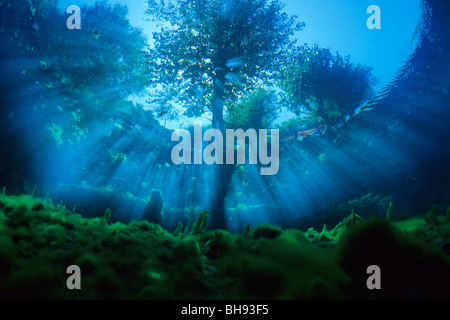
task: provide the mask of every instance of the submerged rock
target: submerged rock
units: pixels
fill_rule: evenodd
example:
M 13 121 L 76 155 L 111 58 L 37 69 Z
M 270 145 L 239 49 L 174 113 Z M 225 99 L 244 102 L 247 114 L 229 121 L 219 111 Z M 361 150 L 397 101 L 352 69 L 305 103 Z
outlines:
M 144 209 L 144 214 L 142 218 L 152 223 L 161 224 L 162 220 L 164 219 L 164 215 L 162 210 L 163 208 L 163 202 L 162 195 L 161 191 L 157 189 L 153 189 L 149 200 L 147 204 Z

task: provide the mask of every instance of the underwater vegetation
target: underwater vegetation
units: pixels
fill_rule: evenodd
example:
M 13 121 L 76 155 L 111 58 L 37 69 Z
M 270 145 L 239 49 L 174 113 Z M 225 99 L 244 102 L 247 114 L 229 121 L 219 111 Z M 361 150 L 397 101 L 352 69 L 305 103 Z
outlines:
M 416 30 L 417 47 L 383 92 L 375 93 L 373 69 L 320 44 L 297 46 L 294 36 L 309 27 L 300 18 L 287 12 L 282 0 L 199 0 L 147 1 L 146 21 L 163 23 L 150 37 L 129 21 L 128 6 L 103 2 L 82 6 L 82 29 L 66 29 L 67 14 L 59 8 L 56 0 L 0 0 L 0 46 L 2 50 L 0 58 L 0 187 L 4 186 L 0 199 L 0 299 L 286 299 L 450 299 L 450 206 L 450 181 L 449 78 L 450 31 L 447 4 L 441 0 L 422 0 L 423 20 Z M 184 117 L 209 119 L 208 129 L 276 129 L 281 133 L 270 136 L 271 142 L 280 139 L 280 171 L 272 177 L 261 176 L 259 167 L 240 163 L 220 166 L 176 164 L 170 154 L 174 147 L 167 121 Z M 69 290 L 67 267 L 77 265 L 81 271 L 81 290 Z M 376 265 L 381 271 L 381 291 L 367 288 L 370 267 Z M 195 140 L 196 127 L 181 122 L 177 124 Z M 281 123 L 280 113 L 290 113 L 294 117 Z M 230 147 L 245 150 L 245 142 Z
M 447 116 L 443 111 L 448 94 L 445 72 L 433 79 L 433 74 L 445 70 L 446 54 L 445 28 L 435 28 L 428 33 L 419 29 L 422 43 L 404 71 L 406 77 L 389 88 L 394 93 L 374 102 L 370 101 L 375 80 L 370 68 L 321 44 L 297 46 L 293 34 L 301 34 L 308 28 L 298 16 L 292 15 L 282 1 L 175 1 L 162 11 L 159 1 L 150 1 L 146 13 L 140 12 L 149 20 L 163 20 L 178 27 L 156 29 L 151 41 L 143 31 L 130 23 L 126 1 L 121 5 L 99 2 L 81 7 L 83 24 L 80 30 L 66 29 L 67 14 L 54 1 L 34 0 L 5 1 L 1 4 L 0 41 L 5 49 L 1 56 L 0 138 L 2 149 L 0 156 L 0 180 L 11 194 L 28 194 L 35 185 L 40 196 L 62 201 L 72 208 L 76 206 L 87 217 L 102 216 L 107 207 L 116 213 L 112 218 L 124 222 L 141 217 L 153 189 L 161 190 L 164 203 L 164 215 L 146 210 L 151 222 L 168 224 L 173 231 L 188 207 L 210 209 L 209 227 L 241 232 L 246 224 L 257 225 L 263 221 L 285 227 L 296 227 L 307 214 L 318 216 L 331 212 L 333 206 L 348 214 L 346 203 L 370 193 L 395 198 L 397 206 L 404 212 L 418 214 L 433 203 L 445 204 L 449 177 L 446 165 L 450 157 L 443 146 L 448 139 Z M 275 128 L 280 130 L 280 169 L 276 177 L 257 177 L 253 166 L 242 165 L 212 166 L 175 165 L 171 160 L 172 140 L 165 122 L 174 118 L 180 104 L 188 116 L 211 116 L 215 127 L 251 129 Z M 425 12 L 427 26 L 441 25 L 446 20 L 437 13 L 446 11 L 438 8 L 432 14 Z M 416 95 L 417 83 L 442 83 L 442 88 L 422 88 L 424 92 Z M 284 122 L 275 123 L 283 108 L 296 116 Z M 439 5 L 439 1 L 422 1 L 427 8 Z M 367 211 L 374 209 L 369 202 Z
M 233 234 L 223 230 L 205 231 L 208 221 L 209 211 L 202 212 L 190 230 L 183 231 L 181 224 L 174 233 L 167 232 L 158 225 L 143 221 L 134 221 L 128 224 L 110 222 L 111 211 L 107 209 L 103 218 L 85 218 L 63 206 L 26 195 L 13 197 L 2 194 L 0 198 L 0 298 L 6 299 L 257 299 L 449 299 L 450 295 L 447 287 L 450 281 L 450 208 L 446 216 L 438 214 L 435 206 L 425 215 L 401 221 L 378 218 L 365 220 L 354 212 L 331 230 L 324 226 L 321 232 L 311 229 L 305 232 L 295 229 L 282 229 L 269 225 L 262 225 L 252 229 L 248 228 L 241 234 Z M 381 268 L 381 290 L 372 291 L 366 288 L 367 267 L 374 264 Z M 75 264 L 81 268 L 81 290 L 70 290 L 66 288 L 67 267 Z

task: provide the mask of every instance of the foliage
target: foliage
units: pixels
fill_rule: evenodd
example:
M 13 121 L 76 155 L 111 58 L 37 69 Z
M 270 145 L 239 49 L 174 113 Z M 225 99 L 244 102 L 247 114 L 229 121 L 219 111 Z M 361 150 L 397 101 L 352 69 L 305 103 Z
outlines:
M 164 132 L 152 113 L 130 99 L 143 93 L 148 85 L 148 74 L 146 67 L 148 59 L 147 40 L 141 30 L 131 26 L 127 18 L 127 7 L 123 5 L 111 5 L 104 1 L 91 6 L 81 6 L 81 30 L 69 30 L 65 25 L 70 15 L 58 8 L 58 0 L 7 0 L 0 3 L 0 45 L 9 50 L 2 50 L 0 59 L 2 102 L 0 117 L 4 129 L 0 136 L 1 142 L 11 140 L 10 145 L 3 144 L 6 156 L 2 157 L 11 169 L 11 175 L 27 176 L 29 169 L 39 156 L 39 162 L 49 159 L 59 163 L 62 172 L 68 170 L 72 173 L 58 177 L 59 181 L 76 177 L 97 185 L 108 182 L 111 175 L 117 175 L 117 168 L 125 164 L 137 171 L 139 167 L 130 165 L 149 156 L 149 149 L 160 155 L 155 161 L 167 161 L 170 133 Z M 13 141 L 10 137 L 14 129 L 30 137 Z M 57 145 L 57 152 L 52 148 Z M 71 157 L 65 155 L 70 151 Z M 89 157 L 85 150 L 89 150 Z
M 68 116 L 66 123 L 70 122 L 73 127 L 81 127 L 90 120 L 99 118 L 107 107 L 109 116 L 115 111 L 127 109 L 128 105 L 125 101 L 130 95 L 139 95 L 148 86 L 148 77 L 145 68 L 148 54 L 147 41 L 141 30 L 131 26 L 127 18 L 128 8 L 122 5 L 110 5 L 105 1 L 96 3 L 92 6 L 85 6 L 81 8 L 82 29 L 78 30 L 70 30 L 65 26 L 69 14 L 60 12 L 57 6 L 57 1 L 38 0 L 34 1 L 18 0 L 1 3 L 2 15 L 1 29 L 5 31 L 0 40 L 2 45 L 9 48 L 8 52 L 2 52 L 5 65 L 9 64 L 8 68 L 19 74 L 13 76 L 23 83 L 31 84 L 29 88 L 40 95 L 35 98 L 43 102 L 38 106 L 48 110 L 58 110 Z M 19 56 L 25 59 L 17 61 Z
M 240 99 L 239 102 L 229 107 L 226 119 L 228 126 L 238 128 L 247 129 L 251 128 L 254 129 L 269 128 L 278 114 L 278 107 L 276 95 L 274 90 L 269 90 L 261 88 L 256 88 Z
M 38 50 L 41 54 L 41 58 L 46 64 L 45 71 L 58 79 L 61 83 L 74 89 L 79 88 L 93 87 L 98 90 L 107 90 L 117 98 L 123 98 L 129 95 L 138 93 L 146 87 L 147 81 L 144 69 L 146 61 L 146 39 L 141 30 L 132 27 L 126 17 L 128 13 L 127 7 L 117 4 L 113 6 L 109 5 L 105 2 L 96 2 L 93 7 L 86 6 L 81 9 L 82 30 L 70 30 L 66 28 L 57 27 L 65 24 L 68 15 L 55 12 L 50 16 L 36 16 L 39 27 Z
M 14 21 L 8 21 L 6 26 L 19 35 L 20 42 L 30 44 L 23 52 L 32 65 L 30 69 L 22 72 L 30 78 L 30 82 L 39 89 L 32 88 L 40 93 L 37 100 L 43 101 L 41 107 L 47 112 L 56 112 L 63 132 L 69 132 L 73 141 L 85 137 L 92 122 L 96 120 L 106 121 L 137 112 L 133 104 L 126 100 L 132 95 L 138 95 L 144 92 L 149 82 L 146 67 L 148 55 L 147 40 L 140 29 L 132 27 L 127 18 L 128 10 L 124 5 L 110 5 L 105 1 L 97 2 L 92 6 L 85 6 L 81 8 L 82 29 L 78 30 L 70 30 L 65 27 L 68 14 L 59 12 L 56 1 L 37 0 L 32 2 L 21 0 L 21 5 L 12 6 L 11 14 L 19 13 L 19 19 L 23 20 L 14 28 Z M 11 44 L 11 52 L 18 52 L 20 48 L 18 44 Z
M 376 82 L 369 67 L 351 63 L 349 56 L 344 58 L 337 53 L 333 55 L 327 47 L 320 47 L 316 43 L 312 48 L 305 45 L 295 49 L 287 59 L 285 66 L 281 72 L 280 85 L 286 93 L 286 99 L 290 109 L 298 115 L 302 114 L 304 107 L 311 112 L 326 122 L 334 121 L 343 117 L 357 107 L 360 102 L 367 98 L 373 93 L 372 87 Z
M 185 107 L 187 116 L 198 116 L 208 111 L 213 112 L 213 123 L 216 116 L 223 123 L 223 101 L 237 101 L 246 91 L 255 87 L 260 79 L 265 78 L 273 73 L 281 52 L 293 46 L 293 41 L 289 38 L 294 32 L 302 29 L 303 24 L 296 21 L 296 17 L 290 16 L 282 11 L 283 7 L 280 1 L 256 0 L 211 0 L 191 0 L 161 1 L 153 0 L 148 2 L 149 7 L 147 13 L 151 19 L 166 22 L 159 32 L 154 33 L 155 46 L 152 55 L 152 77 L 155 94 L 150 102 L 155 106 L 158 113 L 166 114 L 171 108 L 174 100 L 179 101 Z
M 208 224 L 208 219 L 210 212 L 207 210 L 205 210 L 198 215 L 197 221 L 193 224 L 191 233 L 195 235 L 201 234 L 206 228 Z

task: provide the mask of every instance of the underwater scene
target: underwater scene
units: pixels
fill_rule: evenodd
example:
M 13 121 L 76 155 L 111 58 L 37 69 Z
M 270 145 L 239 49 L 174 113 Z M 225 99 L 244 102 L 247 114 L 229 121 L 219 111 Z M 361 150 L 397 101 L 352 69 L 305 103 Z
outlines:
M 129 300 L 310 300 L 407 300 L 450 299 L 450 270 L 450 2 L 441 0 L 114 0 L 0 0 L 0 299 Z M 270 312 L 270 306 L 252 305 L 229 312 L 264 315 Z M 213 310 L 187 305 L 177 313 L 213 316 Z

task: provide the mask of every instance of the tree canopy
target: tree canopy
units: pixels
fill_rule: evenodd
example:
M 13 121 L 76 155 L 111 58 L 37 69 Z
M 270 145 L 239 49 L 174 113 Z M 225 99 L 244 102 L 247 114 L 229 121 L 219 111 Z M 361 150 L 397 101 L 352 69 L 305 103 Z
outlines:
M 55 4 L 49 4 L 45 1 L 35 1 L 36 12 L 29 17 L 34 27 L 29 29 L 33 32 L 26 36 L 33 39 L 28 55 L 36 57 L 34 71 L 29 77 L 34 77 L 41 88 L 41 98 L 47 110 L 60 110 L 61 123 L 66 123 L 65 128 L 61 128 L 64 135 L 71 136 L 75 135 L 77 139 L 85 135 L 93 120 L 98 119 L 104 120 L 113 119 L 124 113 L 132 113 L 133 104 L 126 101 L 131 95 L 139 95 L 145 90 L 149 82 L 146 67 L 148 51 L 147 40 L 140 29 L 131 26 L 127 18 L 128 8 L 122 4 L 110 5 L 105 1 L 97 2 L 92 6 L 85 6 L 81 8 L 82 29 L 78 30 L 70 30 L 64 27 L 69 14 L 59 12 Z M 64 114 L 68 119 L 62 120 Z
M 2 78 L 0 82 L 2 94 L 1 123 L 10 129 L 0 136 L 0 141 L 9 141 L 12 129 L 21 132 L 31 129 L 33 139 L 25 140 L 8 145 L 9 150 L 17 150 L 33 159 L 35 149 L 28 148 L 32 140 L 40 149 L 57 147 L 59 157 L 67 150 L 80 150 L 81 143 L 104 148 L 101 152 L 93 153 L 92 157 L 80 157 L 79 172 L 92 174 L 104 170 L 99 176 L 105 179 L 115 172 L 107 169 L 108 164 L 120 165 L 122 158 L 143 157 L 149 152 L 136 152 L 154 146 L 162 146 L 159 150 L 165 149 L 164 141 L 171 141 L 161 139 L 161 134 L 152 134 L 162 130 L 150 111 L 145 111 L 143 107 L 132 102 L 129 97 L 143 93 L 148 85 L 148 73 L 145 68 L 148 60 L 147 40 L 140 29 L 134 28 L 127 19 L 127 7 L 123 5 L 110 5 L 105 1 L 81 7 L 81 30 L 69 30 L 65 24 L 70 15 L 59 10 L 57 0 L 9 0 L 0 5 L 0 29 L 4 30 L 0 35 L 0 43 L 9 50 L 2 51 L 0 59 Z M 11 151 L 9 163 L 15 162 L 13 156 L 20 153 Z M 23 167 L 15 169 L 19 172 L 27 169 Z M 116 143 L 126 135 L 121 144 Z M 22 127 L 25 122 L 27 127 Z
M 306 45 L 298 47 L 288 55 L 281 73 L 280 87 L 285 91 L 288 108 L 299 116 L 306 111 L 328 123 L 338 120 L 350 113 L 364 100 L 370 97 L 373 93 L 373 86 L 376 82 L 369 67 L 352 63 L 349 56 L 344 58 L 338 53 L 334 54 L 327 48 L 316 44 L 310 47 Z
M 103 2 L 97 2 L 92 6 L 86 6 L 82 8 L 82 30 L 74 30 L 59 27 L 64 24 L 69 15 L 57 13 L 54 7 L 51 16 L 38 14 L 36 18 L 38 29 L 38 44 L 37 49 L 46 64 L 46 71 L 53 74 L 64 85 L 74 88 L 94 88 L 102 90 L 108 90 L 109 94 L 113 93 L 117 97 L 124 98 L 131 94 L 137 94 L 146 88 L 148 75 L 145 73 L 147 40 L 140 29 L 132 27 L 127 18 L 128 10 L 126 6 L 117 4 L 113 6 Z
M 290 36 L 303 28 L 304 24 L 297 21 L 296 17 L 283 12 L 283 4 L 277 0 L 182 0 L 164 1 L 150 0 L 147 13 L 151 19 L 166 22 L 159 32 L 154 33 L 154 47 L 152 61 L 155 96 L 150 102 L 154 104 L 158 113 L 168 113 L 175 99 L 185 107 L 187 116 L 198 116 L 208 111 L 212 112 L 214 126 L 223 127 L 223 103 L 230 99 L 235 101 L 257 85 L 261 79 L 266 79 L 276 71 L 276 66 L 283 51 L 293 47 L 294 43 Z
M 229 127 L 235 127 L 245 129 L 251 128 L 256 130 L 270 127 L 278 115 L 279 107 L 277 96 L 274 90 L 259 87 L 249 92 L 236 103 L 228 106 L 228 110 L 226 118 L 226 122 Z

